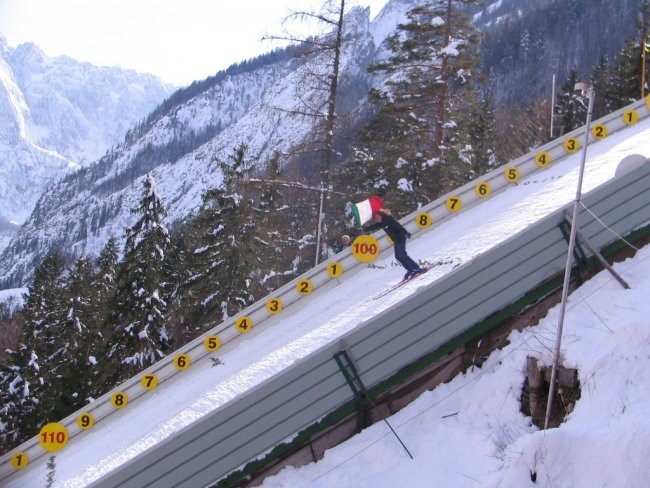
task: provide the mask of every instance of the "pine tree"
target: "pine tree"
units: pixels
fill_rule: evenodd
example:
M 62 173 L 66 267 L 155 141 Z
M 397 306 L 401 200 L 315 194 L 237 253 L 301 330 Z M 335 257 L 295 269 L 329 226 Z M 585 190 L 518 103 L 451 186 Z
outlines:
M 478 32 L 471 26 L 469 17 L 460 10 L 460 6 L 475 5 L 475 1 L 440 0 L 425 2 L 414 7 L 407 13 L 407 22 L 399 25 L 396 33 L 388 39 L 392 56 L 385 62 L 371 67 L 372 72 L 383 72 L 389 76 L 383 88 L 371 92 L 370 97 L 379 108 L 376 117 L 361 131 L 356 151 L 357 157 L 352 166 L 365 167 L 370 179 L 366 182 L 357 180 L 358 190 L 384 195 L 394 207 L 411 208 L 433 199 L 443 191 L 442 172 L 442 159 L 446 156 L 445 151 L 461 153 L 467 144 L 458 132 L 460 125 L 458 118 L 465 114 L 464 99 L 470 91 L 476 74 Z M 348 178 L 350 171 L 343 171 Z
M 36 434 L 39 426 L 48 420 L 57 420 L 53 414 L 53 410 L 66 392 L 60 391 L 59 377 L 62 373 L 61 368 L 64 359 L 60 339 L 63 335 L 65 312 L 65 301 L 62 296 L 64 264 L 62 255 L 55 251 L 45 257 L 40 266 L 36 269 L 33 282 L 26 297 L 23 312 L 23 333 L 18 349 L 9 353 L 9 367 L 3 376 L 2 403 L 0 410 L 0 438 L 5 442 L 18 443 Z
M 335 148 L 339 122 L 337 112 L 339 108 L 339 90 L 342 56 L 345 43 L 353 33 L 345 31 L 346 0 L 325 0 L 321 3 L 319 11 L 294 11 L 287 19 L 305 20 L 325 28 L 327 32 L 317 37 L 298 39 L 293 34 L 286 37 L 273 36 L 272 38 L 297 42 L 301 45 L 300 53 L 308 60 L 300 71 L 302 79 L 296 86 L 296 106 L 289 112 L 297 116 L 314 118 L 315 122 L 312 139 L 301 146 L 301 153 L 312 153 L 308 158 L 302 157 L 302 177 L 307 176 L 306 181 L 313 182 L 317 176 L 320 188 L 331 188 L 331 174 L 337 152 Z M 316 234 L 316 262 L 322 258 L 321 246 L 327 233 L 325 228 L 318 228 Z M 319 211 L 322 217 L 327 214 L 327 200 L 320 200 Z M 321 220 L 316 215 L 319 225 Z
M 163 299 L 162 283 L 163 279 L 163 263 L 170 244 L 169 234 L 162 221 L 165 214 L 165 209 L 156 188 L 155 180 L 151 174 L 147 174 L 143 181 L 143 193 L 138 205 L 132 212 L 140 217 L 126 232 L 126 239 L 124 249 L 124 260 L 118 272 L 115 311 L 111 319 L 113 335 L 108 353 L 110 359 L 120 364 L 130 366 L 122 369 L 122 377 L 127 377 L 136 371 L 153 363 L 164 356 L 170 345 L 171 340 L 168 334 L 165 321 L 166 303 Z
M 220 322 L 233 315 L 252 302 L 254 298 L 250 290 L 252 277 L 260 275 L 261 261 L 260 241 L 257 237 L 257 226 L 253 216 L 253 202 L 244 189 L 244 184 L 249 177 L 253 168 L 253 162 L 247 158 L 248 147 L 241 143 L 225 161 L 216 161 L 224 176 L 223 188 L 210 190 L 204 193 L 202 205 L 191 233 L 194 245 L 186 255 L 192 258 L 187 267 L 191 271 L 183 286 L 183 295 L 192 305 L 190 319 L 210 324 Z
M 96 294 L 93 284 L 95 280 L 95 275 L 91 261 L 83 257 L 78 259 L 67 280 L 65 295 L 67 302 L 67 311 L 65 325 L 65 333 L 62 338 L 62 346 L 65 351 L 65 361 L 61 369 L 62 374 L 60 380 L 63 391 L 67 392 L 69 407 L 61 406 L 61 418 L 71 411 L 84 405 L 93 398 L 93 393 L 98 385 L 100 371 L 97 360 L 102 345 L 100 328 L 103 317 L 98 317 L 95 313 L 95 305 Z
M 619 51 L 616 64 L 613 71 L 613 89 L 607 92 L 607 98 L 611 100 L 612 106 L 616 109 L 627 105 L 635 101 L 640 97 L 642 64 L 641 52 L 642 48 L 640 40 L 636 37 L 631 37 L 626 40 L 624 48 Z
M 580 76 L 574 67 L 562 86 L 555 109 L 555 113 L 560 125 L 560 135 L 570 132 L 584 125 L 586 119 L 587 107 L 587 100 L 585 96 L 575 90 L 576 83 L 580 81 Z
M 481 97 L 479 91 L 465 94 L 461 108 L 458 113 L 454 136 L 448 136 L 443 155 L 443 166 L 445 170 L 442 176 L 445 188 L 450 189 L 461 185 L 486 173 L 497 166 L 499 162 L 495 149 L 497 145 L 496 125 L 491 99 L 489 95 Z
M 264 179 L 267 184 L 262 186 L 257 197 L 258 204 L 253 208 L 255 222 L 259 232 L 261 246 L 262 268 L 265 272 L 257 286 L 253 286 L 251 291 L 257 298 L 284 284 L 291 276 L 295 276 L 296 255 L 298 236 L 302 226 L 294 225 L 287 225 L 287 220 L 298 220 L 296 209 L 286 204 L 285 193 L 289 187 L 283 186 L 283 179 L 284 175 L 280 162 L 280 153 L 275 153 L 267 163 L 263 171 Z M 291 265 L 291 269 L 285 270 L 287 264 Z M 287 261 L 286 256 L 290 256 L 289 263 Z
M 648 27 L 648 23 L 650 19 L 650 2 L 643 0 L 639 7 L 639 16 L 636 22 L 637 34 L 626 39 L 624 47 L 618 53 L 615 64 L 611 71 L 611 79 L 602 95 L 607 101 L 612 110 L 621 108 L 637 100 L 642 97 L 643 62 L 645 45 L 650 39 L 650 33 Z M 649 53 L 645 51 L 646 65 L 645 86 L 643 90 L 643 94 L 647 94 L 650 81 L 647 76 Z M 597 96 L 595 103 L 599 102 Z
M 162 286 L 164 293 L 164 299 L 168 305 L 167 320 L 170 335 L 174 338 L 175 344 L 179 347 L 196 337 L 201 330 L 200 326 L 188 319 L 185 301 L 189 302 L 183 294 L 183 283 L 189 278 L 191 271 L 188 267 L 190 262 L 188 255 L 189 246 L 197 243 L 192 232 L 195 221 L 191 220 L 183 225 L 182 229 L 172 234 L 170 250 L 167 254 L 164 264 L 164 279 Z
M 551 140 L 549 121 L 552 108 L 550 102 L 546 100 L 537 100 L 523 107 L 502 107 L 497 110 L 495 116 L 495 123 L 497 134 L 498 159 L 505 161 L 518 157 Z
M 90 286 L 92 293 L 91 307 L 92 321 L 97 327 L 95 334 L 96 345 L 95 349 L 96 355 L 91 355 L 87 359 L 96 371 L 87 392 L 88 397 L 93 399 L 98 397 L 113 387 L 115 379 L 118 375 L 117 371 L 121 365 L 106 360 L 110 354 L 111 342 L 114 332 L 111 322 L 112 316 L 112 309 L 116 302 L 117 284 L 117 276 L 119 267 L 118 258 L 119 249 L 117 239 L 112 235 L 106 243 L 95 261 L 95 272 L 91 279 Z
M 613 81 L 613 71 L 610 67 L 607 57 L 603 56 L 594 70 L 590 78 L 590 82 L 594 89 L 595 96 L 594 100 L 593 115 L 594 120 L 599 118 L 613 111 L 615 106 L 618 90 Z

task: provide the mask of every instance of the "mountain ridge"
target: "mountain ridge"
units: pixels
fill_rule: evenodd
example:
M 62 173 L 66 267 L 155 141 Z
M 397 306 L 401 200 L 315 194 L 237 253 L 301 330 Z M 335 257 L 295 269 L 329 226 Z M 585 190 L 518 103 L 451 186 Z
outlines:
M 307 71 L 319 69 L 316 58 L 306 61 L 283 53 L 271 55 L 262 62 L 237 66 L 177 91 L 152 111 L 146 119 L 128 130 L 124 139 L 92 165 L 64 178 L 43 193 L 32 215 L 0 257 L 0 281 L 6 286 L 21 286 L 27 282 L 35 264 L 52 248 L 60 247 L 74 254 L 97 254 L 110 235 L 122 239 L 124 229 L 133 222 L 129 210 L 136 204 L 143 176 L 152 170 L 168 212 L 167 223 L 182 221 L 200 206 L 202 192 L 219 185 L 221 180 L 214 160 L 225 160 L 237 144 L 247 144 L 251 157 L 263 163 L 277 150 L 288 156 L 317 127 L 311 122 L 288 117 L 298 98 L 316 96 L 312 93 L 299 93 L 301 78 Z M 371 22 L 368 9 L 358 8 L 350 12 L 347 35 L 353 40 L 343 57 L 340 93 L 347 113 L 361 120 L 367 93 L 379 81 L 365 69 L 389 53 L 383 42 L 391 34 L 417 0 L 391 0 Z M 475 19 L 499 26 L 518 21 L 526 7 L 537 3 L 526 0 L 506 0 L 483 6 L 484 15 L 475 15 Z M 499 87 L 512 85 L 503 81 L 505 68 L 511 79 L 529 76 L 512 70 L 512 61 L 524 51 L 519 50 L 496 65 L 502 72 L 491 72 L 489 77 Z M 538 76 L 528 84 L 518 82 L 517 89 L 526 92 L 525 96 L 538 93 L 545 81 Z M 506 15 L 503 4 L 520 5 L 522 10 Z M 619 1 L 629 12 L 638 0 Z M 528 28 L 525 23 L 514 28 L 515 38 Z
M 168 96 L 170 88 L 154 76 L 116 67 L 97 67 L 62 56 L 50 59 L 34 43 L 24 43 L 15 48 L 9 46 L 5 37 L 0 34 L 0 172 L 0 248 L 5 247 L 10 237 L 29 216 L 38 198 L 51 182 L 94 161 L 118 141 L 128 129 L 147 114 L 164 98 Z

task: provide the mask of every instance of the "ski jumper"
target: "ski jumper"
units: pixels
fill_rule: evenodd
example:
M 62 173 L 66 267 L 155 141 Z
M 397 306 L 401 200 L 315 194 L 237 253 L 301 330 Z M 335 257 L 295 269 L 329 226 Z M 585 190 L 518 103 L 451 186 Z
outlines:
M 421 268 L 413 259 L 409 257 L 406 251 L 406 238 L 410 237 L 410 233 L 391 215 L 380 212 L 377 213 L 381 216 L 381 220 L 371 225 L 363 226 L 363 231 L 368 232 L 382 228 L 386 233 L 394 242 L 394 250 L 396 259 L 409 273 L 414 274 L 420 272 Z

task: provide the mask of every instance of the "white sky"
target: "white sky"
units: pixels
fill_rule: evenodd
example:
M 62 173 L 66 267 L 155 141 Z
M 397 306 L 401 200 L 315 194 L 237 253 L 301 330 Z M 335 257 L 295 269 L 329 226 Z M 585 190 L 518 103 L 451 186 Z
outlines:
M 281 21 L 293 10 L 305 10 L 322 4 L 323 0 L 150 0 L 0 0 L 0 33 L 5 36 L 10 46 L 15 47 L 24 42 L 34 42 L 50 57 L 65 55 L 100 66 L 119 66 L 157 75 L 166 82 L 182 85 L 207 77 L 232 64 L 269 51 L 280 44 L 260 40 L 265 35 L 278 35 L 282 33 Z M 373 18 L 389 0 L 349 0 L 347 4 L 370 6 Z

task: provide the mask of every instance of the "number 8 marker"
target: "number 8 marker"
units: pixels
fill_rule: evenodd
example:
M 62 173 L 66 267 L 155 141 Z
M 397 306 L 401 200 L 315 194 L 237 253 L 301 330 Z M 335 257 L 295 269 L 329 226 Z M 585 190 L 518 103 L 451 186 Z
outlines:
M 419 213 L 416 217 L 416 224 L 421 228 L 425 228 L 429 227 L 432 223 L 432 220 L 430 214 L 426 212 L 421 212 L 423 213 Z

